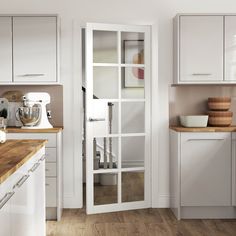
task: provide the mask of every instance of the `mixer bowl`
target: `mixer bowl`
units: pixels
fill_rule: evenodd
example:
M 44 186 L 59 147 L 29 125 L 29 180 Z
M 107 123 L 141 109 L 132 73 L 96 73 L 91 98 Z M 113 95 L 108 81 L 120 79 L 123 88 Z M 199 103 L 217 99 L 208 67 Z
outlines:
M 30 107 L 20 107 L 18 110 L 18 114 L 20 119 L 24 126 L 35 126 L 38 122 L 40 118 L 40 107 L 34 106 Z

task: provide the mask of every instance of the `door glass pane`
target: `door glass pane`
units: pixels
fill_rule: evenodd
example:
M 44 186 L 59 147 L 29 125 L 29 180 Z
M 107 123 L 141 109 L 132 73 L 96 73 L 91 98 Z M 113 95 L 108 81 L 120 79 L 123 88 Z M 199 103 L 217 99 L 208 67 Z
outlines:
M 121 117 L 122 133 L 141 133 L 145 132 L 145 124 L 144 119 L 145 121 L 145 103 L 143 102 L 123 102 L 121 106 Z
M 93 95 L 100 99 L 117 99 L 118 97 L 118 68 L 114 67 L 94 67 L 93 72 Z
M 121 35 L 121 49 L 122 63 L 125 64 L 144 64 L 144 33 L 126 32 L 122 32 Z
M 144 172 L 122 172 L 122 202 L 128 202 L 139 201 L 143 201 L 144 199 Z
M 108 130 L 109 128 L 108 133 L 111 134 L 117 134 L 119 131 L 119 124 L 118 120 L 119 116 L 119 107 L 117 102 L 109 102 L 107 103 L 108 109 Z
M 118 175 L 114 173 L 109 173 L 103 174 L 105 173 L 101 174 L 95 174 L 94 177 L 94 205 L 99 205 L 108 204 L 117 203 L 118 199 L 117 194 L 118 193 L 117 186 L 118 179 L 117 177 Z
M 144 74 L 145 72 L 143 67 L 123 67 L 121 70 L 121 94 L 122 98 L 124 98 L 129 99 L 127 98 L 139 99 L 144 98 L 145 75 Z
M 94 170 L 103 169 L 108 169 L 117 168 L 118 152 L 118 138 L 105 137 L 103 138 L 94 138 L 93 143 L 93 150 Z
M 117 43 L 117 32 L 109 31 L 93 31 L 93 62 L 96 63 L 116 63 L 118 62 Z
M 144 167 L 145 146 L 145 138 L 146 137 L 142 136 L 134 137 L 122 137 L 121 146 L 121 162 L 122 168 L 140 167 Z

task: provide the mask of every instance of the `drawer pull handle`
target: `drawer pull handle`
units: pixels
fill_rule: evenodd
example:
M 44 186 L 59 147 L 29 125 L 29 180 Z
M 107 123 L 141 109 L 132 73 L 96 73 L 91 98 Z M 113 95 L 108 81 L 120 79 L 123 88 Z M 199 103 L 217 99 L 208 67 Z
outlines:
M 13 189 L 17 187 L 20 188 L 29 177 L 31 175 L 24 175 L 13 187 Z
M 45 155 L 44 155 L 38 160 L 43 161 L 44 161 L 47 155 L 46 153 Z
M 0 209 L 2 209 L 7 202 L 8 202 L 15 193 L 16 192 L 10 192 L 6 193 L 4 197 L 0 200 Z
M 19 77 L 34 77 L 45 76 L 45 74 L 41 73 L 37 73 L 39 74 L 27 74 L 19 75 Z
M 47 186 L 51 186 L 50 185 L 46 183 L 45 185 Z
M 35 163 L 31 169 L 28 171 L 33 172 L 40 166 L 40 163 Z
M 50 170 L 46 168 L 45 170 L 48 171 Z
M 209 76 L 213 74 L 209 73 L 194 73 L 191 75 L 196 76 Z
M 189 139 L 186 141 L 222 141 L 225 139 Z

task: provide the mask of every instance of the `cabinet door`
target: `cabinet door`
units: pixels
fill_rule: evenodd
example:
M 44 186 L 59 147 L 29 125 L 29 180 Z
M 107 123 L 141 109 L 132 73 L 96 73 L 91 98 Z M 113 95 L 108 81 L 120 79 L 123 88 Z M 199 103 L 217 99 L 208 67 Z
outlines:
M 18 183 L 17 187 L 15 189 L 15 194 L 12 198 L 11 203 L 11 225 L 13 225 L 12 230 L 12 235 L 23 236 L 30 236 L 35 235 L 35 210 L 34 197 L 35 199 L 34 193 L 34 189 L 33 178 L 27 174 L 26 173 Z
M 231 204 L 231 133 L 181 133 L 181 206 L 230 206 Z
M 180 16 L 180 32 L 179 36 L 180 44 L 180 82 L 193 82 L 198 83 L 223 81 L 223 16 Z
M 49 83 L 57 81 L 57 23 L 56 17 L 13 17 L 13 43 L 14 53 L 13 53 L 14 77 L 13 78 L 14 82 L 25 83 Z
M 32 169 L 32 173 L 31 177 L 33 178 L 34 186 L 33 184 L 34 200 L 35 210 L 34 214 L 35 222 L 35 231 L 34 235 L 37 236 L 42 236 L 46 234 L 45 222 L 46 218 L 45 203 L 45 161 L 43 161 L 38 163 L 37 167 Z
M 225 80 L 230 81 L 236 81 L 236 16 L 225 16 Z
M 0 79 L 0 83 L 3 83 L 12 82 L 12 21 L 11 17 L 0 17 L 0 64 L 0 75 L 1 75 Z
M 10 190 L 10 188 L 3 183 L 3 184 L 0 185 L 0 235 L 5 236 L 10 236 L 11 234 L 11 225 L 10 218 L 11 210 L 10 212 L 11 206 L 11 200 L 10 200 L 14 193 L 15 192 L 9 192 Z

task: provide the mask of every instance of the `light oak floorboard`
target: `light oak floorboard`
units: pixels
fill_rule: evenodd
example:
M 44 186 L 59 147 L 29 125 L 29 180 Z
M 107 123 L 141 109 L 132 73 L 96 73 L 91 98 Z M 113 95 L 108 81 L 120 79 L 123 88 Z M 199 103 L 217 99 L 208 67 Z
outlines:
M 47 236 L 134 236 L 208 236 L 236 236 L 236 220 L 185 220 L 177 221 L 172 213 L 169 209 L 148 209 L 127 211 L 112 213 L 90 215 L 86 215 L 85 209 L 74 210 L 66 209 L 63 213 L 62 219 L 60 222 L 52 221 L 47 221 Z

